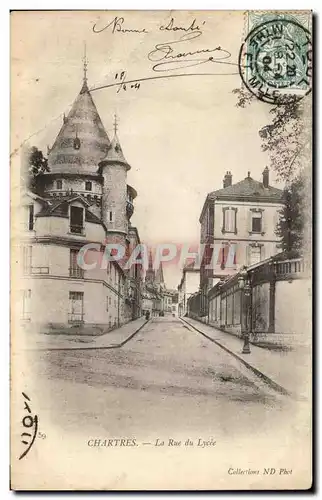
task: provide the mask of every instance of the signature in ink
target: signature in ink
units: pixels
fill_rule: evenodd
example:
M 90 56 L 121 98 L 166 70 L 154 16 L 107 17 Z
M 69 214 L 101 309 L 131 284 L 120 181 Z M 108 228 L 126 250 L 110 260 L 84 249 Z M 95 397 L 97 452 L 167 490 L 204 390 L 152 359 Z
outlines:
M 124 17 L 118 17 L 116 16 L 111 22 L 106 25 L 102 27 L 97 27 L 97 23 L 96 22 L 93 26 L 93 32 L 95 33 L 99 33 L 110 28 L 111 28 L 112 35 L 113 34 L 117 32 L 122 33 L 148 33 L 148 32 L 145 28 L 139 29 L 133 29 L 125 28 L 125 26 L 123 26 L 125 22 L 125 21 Z
M 156 63 L 152 68 L 155 72 L 166 71 L 172 71 L 184 68 L 188 68 L 209 62 L 213 63 L 222 64 L 234 65 L 236 64 L 226 61 L 231 57 L 231 53 L 219 46 L 214 48 L 206 48 L 192 51 L 180 52 L 176 48 L 177 44 L 182 44 L 197 38 L 201 36 L 201 30 L 197 31 L 186 33 L 177 40 L 166 42 L 156 44 L 154 49 L 148 54 L 148 59 L 152 62 Z M 198 58 L 192 57 L 201 55 L 206 55 L 206 57 Z M 212 55 L 208 56 L 207 54 L 214 53 L 216 52 L 216 56 Z
M 19 461 L 26 456 L 30 450 L 35 441 L 38 429 L 38 416 L 32 414 L 31 407 L 31 401 L 29 397 L 22 391 L 22 395 L 24 399 L 24 409 L 26 413 L 22 419 L 22 423 L 24 430 L 21 435 L 22 443 L 25 447 L 24 451 L 19 458 Z
M 175 21 L 173 17 L 166 26 L 162 25 L 159 28 L 159 30 L 164 31 L 172 31 L 176 32 L 178 31 L 193 32 L 200 31 L 201 33 L 201 29 L 196 23 L 196 19 L 193 20 L 188 27 L 176 26 L 175 25 Z M 205 21 L 203 21 L 201 26 L 205 25 Z

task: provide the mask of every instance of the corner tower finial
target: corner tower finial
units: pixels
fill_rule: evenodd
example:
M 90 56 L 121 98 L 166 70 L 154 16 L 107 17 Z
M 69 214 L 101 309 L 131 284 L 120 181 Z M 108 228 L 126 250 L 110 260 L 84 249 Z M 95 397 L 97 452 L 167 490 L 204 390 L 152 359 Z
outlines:
M 86 51 L 86 42 L 84 42 L 84 47 L 83 66 L 83 86 L 81 92 L 88 90 L 87 83 L 87 71 L 88 61 Z
M 114 133 L 115 137 L 117 135 L 118 123 L 119 122 L 116 112 L 114 115 Z

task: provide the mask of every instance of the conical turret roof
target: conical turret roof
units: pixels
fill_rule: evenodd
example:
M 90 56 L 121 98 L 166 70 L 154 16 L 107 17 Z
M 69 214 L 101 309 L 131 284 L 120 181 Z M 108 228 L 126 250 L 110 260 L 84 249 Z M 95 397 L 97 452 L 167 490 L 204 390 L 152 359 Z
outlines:
M 110 141 L 105 130 L 92 97 L 87 86 L 86 78 L 84 78 L 83 86 L 70 111 L 66 119 L 64 115 L 63 125 L 53 145 L 49 152 L 48 158 L 49 174 L 56 173 L 96 174 L 98 169 L 98 164 L 106 155 L 110 145 Z
M 109 147 L 106 157 L 103 159 L 102 164 L 109 163 L 120 163 L 126 166 L 127 170 L 131 168 L 124 156 L 116 130 L 115 131 L 114 136 Z

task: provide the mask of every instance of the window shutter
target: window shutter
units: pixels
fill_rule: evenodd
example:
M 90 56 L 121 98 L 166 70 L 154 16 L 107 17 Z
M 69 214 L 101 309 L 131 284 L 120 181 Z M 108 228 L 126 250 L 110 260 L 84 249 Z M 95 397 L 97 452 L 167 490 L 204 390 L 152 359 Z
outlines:
M 226 233 L 228 231 L 229 233 L 230 229 L 230 209 L 226 209 L 225 212 L 225 229 Z
M 226 208 L 222 208 L 223 217 L 222 230 L 223 234 L 226 230 L 226 226 L 225 224 L 226 220 L 225 222 L 226 214 Z
M 266 232 L 266 221 L 265 212 L 264 209 L 261 213 L 262 217 L 261 227 L 261 231 L 262 233 Z
M 238 208 L 235 208 L 234 211 L 234 233 L 237 234 L 237 216 Z
M 260 247 L 261 251 L 260 258 L 261 261 L 265 260 L 266 256 L 265 257 L 266 251 L 266 249 L 264 244 Z
M 248 231 L 251 232 L 252 232 L 252 217 L 253 213 L 252 210 L 249 210 L 248 217 Z
M 250 265 L 250 261 L 251 253 L 250 251 L 251 249 L 249 245 L 247 245 L 246 248 L 246 266 L 249 266 Z

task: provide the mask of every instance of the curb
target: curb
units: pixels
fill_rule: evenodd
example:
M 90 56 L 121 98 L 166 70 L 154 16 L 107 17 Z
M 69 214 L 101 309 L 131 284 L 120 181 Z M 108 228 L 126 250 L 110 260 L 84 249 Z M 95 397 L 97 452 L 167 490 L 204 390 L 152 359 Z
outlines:
M 270 386 L 275 390 L 280 393 L 287 396 L 292 396 L 292 393 L 279 384 L 272 380 L 271 378 L 264 374 L 237 354 L 216 340 L 215 340 L 197 328 L 189 322 L 185 320 L 180 317 L 179 319 L 183 322 L 187 324 L 192 328 L 209 340 L 214 343 L 227 352 L 233 356 L 245 365 L 249 369 Z
M 117 344 L 112 344 L 105 346 L 99 346 L 93 347 L 95 346 L 87 347 L 55 347 L 49 348 L 51 347 L 44 348 L 46 347 L 28 349 L 28 350 L 37 351 L 63 351 L 86 350 L 92 350 L 113 349 L 122 347 L 129 341 L 151 320 L 147 320 L 136 330 L 127 337 L 121 342 Z

